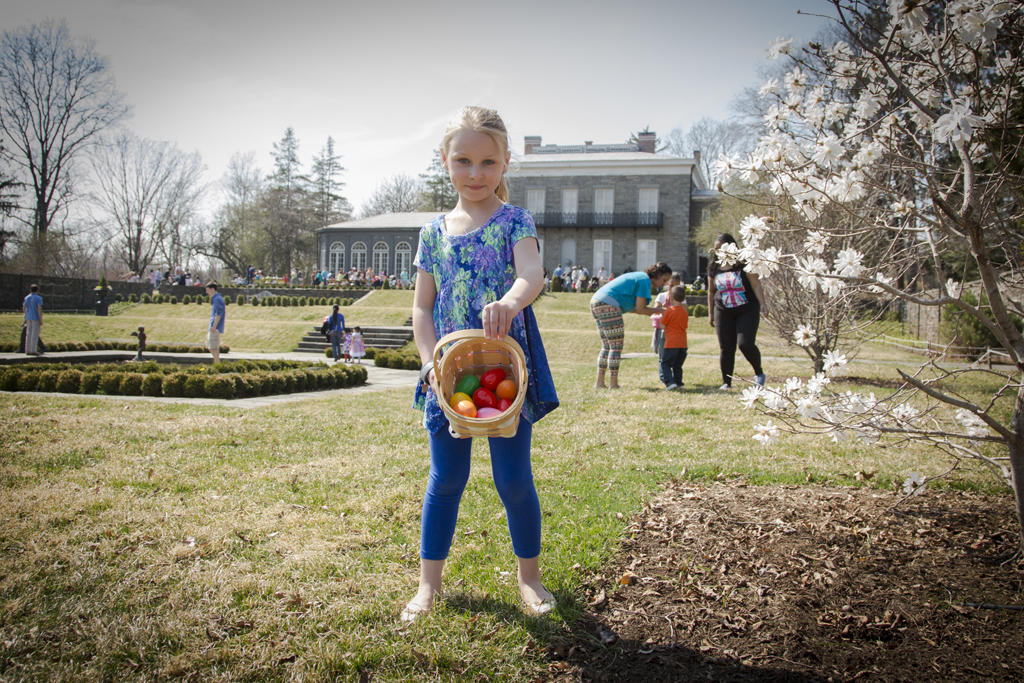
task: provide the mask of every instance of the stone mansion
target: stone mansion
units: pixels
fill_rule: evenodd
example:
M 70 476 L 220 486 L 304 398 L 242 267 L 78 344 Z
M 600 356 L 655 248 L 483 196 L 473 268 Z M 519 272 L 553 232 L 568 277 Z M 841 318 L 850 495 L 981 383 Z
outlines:
M 645 132 L 638 135 L 639 144 L 542 145 L 540 136 L 525 137 L 525 154 L 513 158 L 509 175 L 511 190 L 510 203 L 527 208 L 534 217 L 540 241 L 542 262 L 550 274 L 557 267 L 585 266 L 595 276 L 603 266 L 608 274 L 640 270 L 657 261 L 665 261 L 690 282 L 705 264 L 692 241 L 691 228 L 698 225 L 718 194 L 708 189 L 699 169 L 699 151 L 691 158 L 655 154 L 655 133 Z M 334 271 L 371 266 L 375 272 L 400 273 L 404 268 L 412 272 L 420 227 L 437 216 L 436 212 L 384 214 L 328 226 L 317 230 L 319 267 Z

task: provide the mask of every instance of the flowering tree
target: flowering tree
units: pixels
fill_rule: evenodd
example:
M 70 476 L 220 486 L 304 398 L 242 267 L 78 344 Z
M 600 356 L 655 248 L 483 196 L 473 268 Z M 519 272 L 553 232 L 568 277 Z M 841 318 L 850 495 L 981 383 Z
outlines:
M 827 353 L 820 372 L 807 381 L 795 377 L 778 387 L 750 387 L 742 401 L 771 415 L 753 437 L 768 444 L 783 430 L 817 431 L 838 440 L 853 437 L 875 444 L 880 438 L 923 441 L 951 455 L 954 466 L 967 457 L 988 464 L 1014 491 L 1024 548 L 1024 338 L 1012 321 L 1014 305 L 1000 288 L 1000 278 L 1020 276 L 1022 233 L 1024 93 L 1024 12 L 1020 3 L 991 0 L 952 0 L 947 2 L 831 0 L 844 40 L 797 50 L 784 38 L 769 47 L 769 58 L 787 58 L 792 66 L 783 79 L 770 78 L 760 90 L 772 102 L 765 116 L 766 130 L 754 153 L 744 158 L 720 158 L 720 178 L 763 179 L 775 198 L 775 224 L 752 217 L 741 246 L 727 245 L 717 255 L 725 262 L 743 260 L 764 279 L 785 271 L 807 289 L 830 297 L 869 296 L 900 299 L 926 306 L 954 306 L 989 329 L 1011 361 L 1007 371 L 976 367 L 948 369 L 926 362 L 912 374 L 900 371 L 902 387 L 885 397 L 832 390 L 830 377 L 847 362 L 839 352 Z M 994 391 L 982 399 L 960 388 L 967 373 L 984 373 Z M 988 314 L 961 296 L 959 281 L 977 281 L 988 299 Z M 904 485 L 908 493 L 919 492 L 926 481 L 915 473 Z M 800 343 L 814 343 L 813 328 L 793 329 Z

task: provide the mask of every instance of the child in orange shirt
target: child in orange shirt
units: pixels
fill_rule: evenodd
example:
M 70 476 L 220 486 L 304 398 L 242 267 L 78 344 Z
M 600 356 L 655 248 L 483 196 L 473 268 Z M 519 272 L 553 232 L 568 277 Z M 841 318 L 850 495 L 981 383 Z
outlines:
M 660 324 L 664 332 L 664 346 L 660 354 L 659 377 L 668 390 L 682 390 L 684 386 L 682 379 L 682 366 L 687 354 L 687 332 L 689 314 L 685 306 L 686 289 L 682 286 L 676 285 L 670 289 L 666 310 L 662 314 Z

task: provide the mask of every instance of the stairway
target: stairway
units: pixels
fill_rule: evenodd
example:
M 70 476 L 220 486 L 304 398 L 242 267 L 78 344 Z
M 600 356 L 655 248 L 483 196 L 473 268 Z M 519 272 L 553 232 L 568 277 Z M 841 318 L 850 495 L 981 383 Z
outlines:
M 413 338 L 413 332 L 411 326 L 375 326 L 361 326 L 365 346 L 384 349 L 395 349 L 400 348 Z M 301 352 L 324 353 L 325 349 L 330 348 L 330 344 L 326 337 L 319 332 L 319 326 L 315 326 L 311 332 L 307 333 L 294 351 Z

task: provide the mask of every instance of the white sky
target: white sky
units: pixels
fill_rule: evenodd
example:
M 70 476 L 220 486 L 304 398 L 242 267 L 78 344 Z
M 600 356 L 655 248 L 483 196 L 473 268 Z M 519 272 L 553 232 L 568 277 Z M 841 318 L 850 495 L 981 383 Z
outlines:
M 745 87 L 755 84 L 768 42 L 781 35 L 809 40 L 825 22 L 816 16 L 797 16 L 797 10 L 828 15 L 826 0 L 518 0 L 477 3 L 447 0 L 290 0 L 5 0 L 2 25 L 9 29 L 49 18 L 65 19 L 73 36 L 93 38 L 97 52 L 108 57 L 118 86 L 135 108 L 129 126 L 142 137 L 172 141 L 185 151 L 199 150 L 207 167 L 205 181 L 219 181 L 233 152 L 253 150 L 264 173 L 271 168 L 270 148 L 293 126 L 306 171 L 330 135 L 346 169 L 344 194 L 357 210 L 382 178 L 396 173 L 419 174 L 427 168 L 450 114 L 467 103 L 497 108 L 510 128 L 514 152 L 522 152 L 523 135 L 541 135 L 545 144 L 615 143 L 646 126 L 663 136 L 676 126 L 687 128 L 702 117 L 727 118 L 729 102 Z

